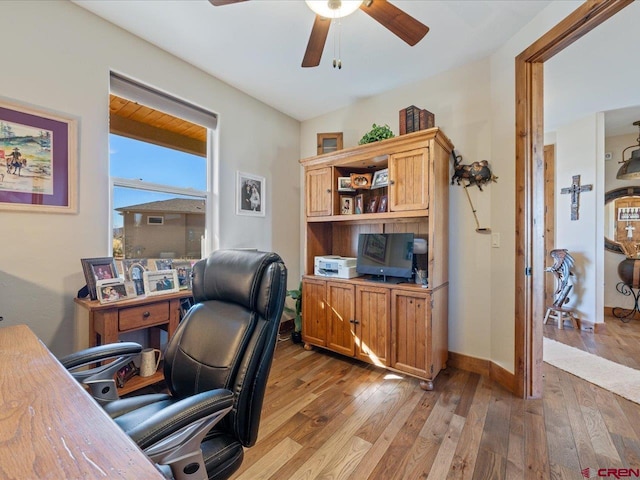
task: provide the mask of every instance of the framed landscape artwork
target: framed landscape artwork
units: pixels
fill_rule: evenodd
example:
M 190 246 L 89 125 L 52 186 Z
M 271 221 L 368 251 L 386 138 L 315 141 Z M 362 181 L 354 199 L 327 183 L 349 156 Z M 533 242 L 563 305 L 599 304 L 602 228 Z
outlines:
M 77 120 L 16 104 L 0 101 L 0 209 L 7 210 L 64 213 L 77 213 Z

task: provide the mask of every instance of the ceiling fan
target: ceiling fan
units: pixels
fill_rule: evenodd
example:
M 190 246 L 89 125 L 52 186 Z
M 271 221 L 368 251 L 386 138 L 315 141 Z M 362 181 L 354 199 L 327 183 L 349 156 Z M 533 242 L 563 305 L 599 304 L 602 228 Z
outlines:
M 316 13 L 315 19 L 302 63 L 302 67 L 314 67 L 319 65 L 331 23 L 331 18 L 339 18 L 347 15 L 359 8 L 412 47 L 417 44 L 426 34 L 430 30 L 427 26 L 385 0 L 367 0 L 356 2 L 344 2 L 340 0 L 324 0 L 322 1 L 306 1 L 307 5 Z M 208 0 L 213 6 L 220 6 L 242 2 L 247 0 Z M 346 3 L 353 4 L 350 9 Z M 318 3 L 321 10 L 316 7 Z M 317 13 L 322 10 L 324 14 Z

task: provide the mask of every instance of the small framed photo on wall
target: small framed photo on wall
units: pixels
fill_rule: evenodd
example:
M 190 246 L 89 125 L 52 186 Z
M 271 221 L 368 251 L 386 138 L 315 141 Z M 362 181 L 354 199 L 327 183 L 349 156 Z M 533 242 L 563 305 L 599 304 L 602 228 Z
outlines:
M 264 177 L 238 171 L 237 174 L 236 197 L 236 215 L 260 216 L 264 217 L 266 208 L 266 181 Z

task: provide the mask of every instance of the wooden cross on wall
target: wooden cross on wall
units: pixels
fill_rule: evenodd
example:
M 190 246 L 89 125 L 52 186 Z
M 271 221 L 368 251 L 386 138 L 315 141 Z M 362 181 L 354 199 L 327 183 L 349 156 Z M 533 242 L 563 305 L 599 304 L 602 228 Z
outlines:
M 579 197 L 581 192 L 586 191 L 591 191 L 593 187 L 591 184 L 587 185 L 580 185 L 580 175 L 576 175 L 572 177 L 572 183 L 571 187 L 561 188 L 561 194 L 571 194 L 571 220 L 579 220 Z

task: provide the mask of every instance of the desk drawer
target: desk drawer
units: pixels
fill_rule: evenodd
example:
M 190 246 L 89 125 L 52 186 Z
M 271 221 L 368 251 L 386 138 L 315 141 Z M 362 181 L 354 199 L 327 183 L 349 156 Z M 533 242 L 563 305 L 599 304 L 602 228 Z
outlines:
M 162 301 L 160 302 L 136 307 L 124 308 L 119 311 L 119 322 L 118 327 L 120 331 L 134 330 L 160 324 L 167 323 L 169 320 L 170 307 L 169 309 L 169 301 Z

